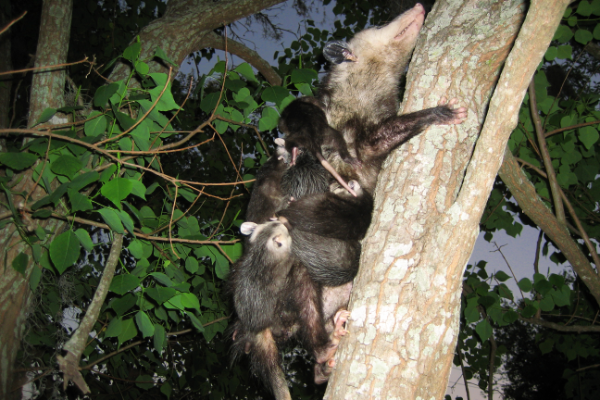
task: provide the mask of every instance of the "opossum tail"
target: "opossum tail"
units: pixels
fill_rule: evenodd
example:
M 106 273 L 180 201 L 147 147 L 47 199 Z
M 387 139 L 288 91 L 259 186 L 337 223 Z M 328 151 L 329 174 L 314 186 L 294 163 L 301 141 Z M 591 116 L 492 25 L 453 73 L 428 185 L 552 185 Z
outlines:
M 244 353 L 250 355 L 252 372 L 260 377 L 264 383 L 268 385 L 273 393 L 276 400 L 292 400 L 283 371 L 281 367 L 281 361 L 280 354 L 270 328 L 267 328 L 258 333 L 243 332 L 240 324 L 235 324 L 237 329 L 233 332 L 233 344 L 231 348 L 232 356 L 231 354 L 232 363 Z

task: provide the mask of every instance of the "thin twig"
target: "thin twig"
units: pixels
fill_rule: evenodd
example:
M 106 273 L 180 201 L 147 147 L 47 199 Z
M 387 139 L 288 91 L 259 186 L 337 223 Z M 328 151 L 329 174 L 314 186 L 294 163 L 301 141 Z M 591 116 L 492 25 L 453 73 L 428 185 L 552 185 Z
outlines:
M 23 72 L 36 71 L 50 69 L 56 69 L 69 66 L 83 63 L 88 62 L 88 57 L 86 56 L 81 60 L 76 62 L 59 64 L 48 66 L 35 67 L 18 70 L 7 71 L 5 72 L 0 72 L 0 76 L 3 75 L 14 74 Z

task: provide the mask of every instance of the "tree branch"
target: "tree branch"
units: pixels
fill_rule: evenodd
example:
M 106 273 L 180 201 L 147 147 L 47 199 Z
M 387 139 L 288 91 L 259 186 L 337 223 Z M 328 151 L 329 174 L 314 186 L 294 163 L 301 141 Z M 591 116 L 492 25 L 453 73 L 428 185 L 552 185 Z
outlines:
M 282 79 L 269 63 L 261 57 L 257 52 L 238 42 L 231 39 L 227 39 L 227 51 L 243 59 L 257 69 L 271 85 L 278 86 L 282 85 Z M 225 37 L 220 36 L 213 32 L 208 32 L 203 38 L 203 42 L 208 47 L 222 50 L 226 50 L 225 41 Z
M 86 345 L 86 341 L 97 319 L 108 292 L 110 285 L 112 281 L 122 248 L 123 238 L 122 234 L 114 233 L 114 236 L 109 256 L 93 299 L 80 323 L 79 327 L 65 345 L 64 350 L 68 352 L 65 357 L 57 356 L 59 366 L 64 375 L 63 390 L 67 390 L 66 389 L 70 380 L 74 382 L 84 394 L 91 393 L 79 370 L 79 363 L 81 355 L 85 349 Z
M 567 326 L 535 318 L 536 319 L 530 319 L 519 316 L 519 320 L 533 324 L 556 330 L 560 332 L 577 333 L 600 333 L 600 326 L 580 326 L 582 325 Z
M 561 251 L 569 261 L 574 270 L 586 285 L 596 300 L 600 305 L 600 278 L 593 268 L 576 241 L 574 241 L 564 224 L 559 223 L 554 215 L 539 197 L 535 188 L 523 172 L 508 147 L 504 155 L 504 160 L 499 171 L 499 176 L 509 189 L 524 213 L 536 223 Z
M 535 76 L 531 80 L 528 91 L 529 95 L 530 109 L 532 120 L 534 125 L 539 147 L 540 153 L 545 167 L 554 204 L 556 216 L 559 222 L 565 224 L 566 220 L 559 187 L 553 165 L 549 153 L 545 137 L 545 133 L 539 115 L 537 105 L 534 80 L 535 80 Z

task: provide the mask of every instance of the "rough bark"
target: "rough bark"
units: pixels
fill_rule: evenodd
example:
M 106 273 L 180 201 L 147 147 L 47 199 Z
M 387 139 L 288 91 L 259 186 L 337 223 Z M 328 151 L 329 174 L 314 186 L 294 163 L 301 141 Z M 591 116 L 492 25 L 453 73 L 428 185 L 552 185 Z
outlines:
M 9 224 L 4 230 L 0 240 L 0 252 L 3 256 L 0 281 L 0 399 L 21 398 L 20 390 L 11 391 L 11 387 L 17 383 L 13 379 L 13 366 L 24 332 L 24 325 L 32 296 L 28 281 L 32 268 L 37 268 L 33 263 L 30 249 L 22 239 L 20 233 L 15 224 Z M 66 59 L 70 32 L 72 5 L 72 0 L 46 0 L 43 5 L 38 46 L 36 54 L 35 67 L 64 63 Z M 39 72 L 34 74 L 31 92 L 29 126 L 33 125 L 45 108 L 62 106 L 65 74 L 64 70 L 55 70 L 51 72 Z M 33 188 L 32 170 L 30 169 L 14 178 L 18 184 L 11 189 L 13 193 L 29 193 Z M 13 269 L 12 262 L 21 251 L 28 255 L 29 262 L 24 276 Z M 42 227 L 55 234 L 60 231 L 64 223 L 60 221 L 47 219 Z M 40 199 L 45 193 L 38 187 L 30 198 L 31 202 Z M 20 196 L 13 195 L 13 204 L 18 204 L 24 199 Z M 8 211 L 5 207 L 0 207 L 0 212 Z M 54 235 L 48 235 L 48 244 L 52 239 Z
M 147 57 L 152 54 L 157 47 L 161 47 L 178 66 L 189 54 L 207 47 L 217 47 L 213 30 L 269 7 L 282 2 L 284 0 L 225 0 L 217 2 L 194 0 L 170 0 L 167 5 L 167 9 L 164 16 L 155 20 L 143 29 L 139 34 L 142 46 L 141 57 Z M 125 79 L 131 68 L 125 64 L 119 64 L 111 75 L 111 80 Z M 164 66 L 153 62 L 150 66 L 151 70 L 164 72 Z
M 12 79 L 12 75 L 8 75 L 0 77 L 0 128 L 8 128 L 10 119 L 9 112 L 11 97 Z M 8 30 L 1 35 L 0 36 L 0 72 L 12 71 L 11 51 L 10 34 Z M 2 10 L 0 13 L 0 29 L 5 27 L 10 21 L 7 15 L 3 11 L 7 12 L 10 10 Z
M 519 1 L 493 2 L 447 0 L 437 2 L 427 20 L 409 71 L 403 111 L 407 112 L 434 106 L 441 96 L 456 97 L 470 110 L 467 123 L 454 127 L 433 127 L 392 154 L 387 161 L 378 183 L 373 223 L 364 243 L 361 266 L 351 298 L 349 333 L 337 353 L 337 367 L 329 383 L 325 398 L 332 399 L 442 399 L 452 363 L 458 329 L 462 275 L 479 231 L 479 222 L 502 159 L 508 138 L 517 121 L 517 116 L 526 88 L 552 37 L 569 0 L 533 2 L 513 47 L 524 13 L 524 3 Z M 484 118 L 485 122 L 474 151 L 472 149 Z M 488 107 L 488 101 L 495 86 L 495 93 Z M 496 81 L 504 63 L 502 77 Z
M 508 147 L 504 155 L 504 160 L 499 171 L 500 178 L 506 185 L 524 213 L 536 223 L 561 251 L 570 263 L 573 269 L 586 285 L 596 300 L 600 305 L 600 277 L 593 268 L 588 259 L 582 251 L 578 244 L 572 237 L 565 225 L 560 222 L 538 195 L 535 188 L 523 172 Z

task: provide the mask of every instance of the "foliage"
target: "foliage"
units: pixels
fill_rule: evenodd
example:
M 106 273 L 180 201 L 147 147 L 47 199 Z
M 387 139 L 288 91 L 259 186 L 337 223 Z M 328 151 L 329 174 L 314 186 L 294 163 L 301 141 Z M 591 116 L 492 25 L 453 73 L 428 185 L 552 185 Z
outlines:
M 567 398 L 592 398 L 598 396 L 597 378 L 597 346 L 591 334 L 567 333 L 523 324 L 515 321 L 552 321 L 564 326 L 584 328 L 597 325 L 595 321 L 598 305 L 573 287 L 575 280 L 556 274 L 543 275 L 537 272 L 515 283 L 515 278 L 500 270 L 492 274 L 486 270 L 486 263 L 482 261 L 467 267 L 464 278 L 461 327 L 454 365 L 462 365 L 466 379 L 476 378 L 482 391 L 488 389 L 495 370 L 502 366 L 510 382 L 504 388 L 505 398 L 545 398 L 542 393 L 551 393 L 541 386 L 551 375 L 559 377 L 551 383 Z M 600 239 L 600 230 L 597 202 L 600 197 L 600 146 L 599 135 L 600 121 L 598 88 L 591 76 L 597 72 L 598 60 L 591 57 L 585 47 L 593 38 L 600 39 L 600 25 L 596 22 L 600 13 L 600 1 L 579 1 L 569 7 L 534 78 L 537 108 L 532 108 L 527 95 L 520 110 L 518 126 L 511 135 L 508 146 L 525 168 L 525 172 L 548 207 L 555 210 L 542 156 L 542 150 L 536 137 L 534 114 L 540 119 L 549 153 L 559 186 L 574 209 L 584 231 L 596 244 Z M 494 231 L 503 230 L 513 238 L 521 233 L 523 223 L 536 227 L 521 211 L 504 184 L 498 180 L 490 196 L 481 224 L 486 240 L 491 241 Z M 565 258 L 557 249 L 549 258 L 557 264 L 565 262 Z M 535 252 L 548 255 L 551 243 L 547 240 Z M 525 371 L 535 367 L 535 374 L 544 381 L 536 386 L 537 380 Z M 589 249 L 579 240 L 580 249 L 591 259 Z M 571 214 L 567 221 L 572 227 L 578 224 Z M 494 360 L 494 371 L 490 371 L 490 358 Z M 595 364 L 596 368 L 588 369 L 582 367 Z
M 126 234 L 126 248 L 122 251 L 120 263 L 84 354 L 82 369 L 93 393 L 131 398 L 143 396 L 179 397 L 193 392 L 215 399 L 233 396 L 256 396 L 264 389 L 238 366 L 229 367 L 226 355 L 228 344 L 223 335 L 229 314 L 224 285 L 230 264 L 241 255 L 241 243 L 235 238 L 240 221 L 240 198 L 251 184 L 256 169 L 267 160 L 268 150 L 256 137 L 255 123 L 265 133 L 275 130 L 280 111 L 300 93 L 310 96 L 318 73 L 309 69 L 294 69 L 285 80 L 285 87 L 270 86 L 258 78 L 246 62 L 228 71 L 226 62 L 221 61 L 188 92 L 173 92 L 168 74 L 148 73 L 147 59 L 140 59 L 140 42 L 133 43 L 122 52 L 121 61 L 132 64 L 132 72 L 128 79 L 97 88 L 92 100 L 93 108 L 84 112 L 73 107 L 45 110 L 35 131 L 14 130 L 14 134 L 32 134 L 38 137 L 0 156 L 7 175 L 1 182 L 9 200 L 14 196 L 9 183 L 16 172 L 34 168 L 34 178 L 48 195 L 33 204 L 22 206 L 9 205 L 22 236 L 32 249 L 35 266 L 29 279 L 32 290 L 37 290 L 39 302 L 27 339 L 28 353 L 38 354 L 35 360 L 25 355 L 24 363 L 51 371 L 68 332 L 75 328 L 78 314 L 88 308 L 104 268 L 113 233 Z M 288 349 L 288 371 L 293 380 L 309 381 L 312 373 L 304 361 L 307 354 Z M 67 219 L 71 225 L 53 240 L 37 222 L 49 218 Z M 78 122 L 57 128 L 45 124 L 56 112 L 71 115 Z M 62 377 L 56 371 L 39 381 L 39 389 L 60 384 Z M 15 269 L 24 272 L 29 258 L 24 252 L 12 262 Z M 293 388 L 299 398 L 316 391 L 303 385 Z M 153 56 L 170 62 L 159 48 Z M 174 98 L 187 97 L 182 108 Z M 188 172 L 177 170 L 176 165 L 186 165 Z M 202 160 L 197 166 L 189 155 Z M 76 317 L 71 324 L 66 316 Z M 227 206 L 238 199 L 237 206 Z M 239 166 L 234 159 L 244 160 Z

